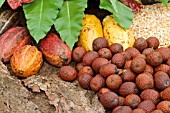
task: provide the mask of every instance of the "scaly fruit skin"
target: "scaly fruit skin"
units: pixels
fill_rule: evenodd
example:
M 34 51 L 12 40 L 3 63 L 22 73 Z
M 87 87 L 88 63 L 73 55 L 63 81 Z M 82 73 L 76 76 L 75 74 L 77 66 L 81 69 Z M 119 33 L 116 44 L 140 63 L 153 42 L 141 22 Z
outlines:
M 11 28 L 4 33 L 0 36 L 0 48 L 1 52 L 0 57 L 1 60 L 6 63 L 10 61 L 10 59 L 14 52 L 23 46 L 26 45 L 30 44 L 32 39 L 27 28 L 23 27 L 17 27 L 19 26 Z
M 71 56 L 72 52 L 68 45 L 63 42 L 58 35 L 53 33 L 49 33 L 48 35 L 47 33 L 47 36 L 41 40 L 40 41 L 40 49 L 43 54 L 45 58 L 50 64 L 55 66 L 57 67 L 61 67 L 61 66 L 69 64 L 71 60 Z
M 93 50 L 93 42 L 96 38 L 100 37 L 104 37 L 103 36 L 102 26 L 100 20 L 94 15 L 92 15 L 86 14 L 84 18 L 83 17 L 83 21 L 82 26 L 83 26 L 81 31 L 80 34 L 78 42 L 78 46 L 80 46 L 84 47 L 86 51 L 91 50 Z
M 130 28 L 125 30 L 126 29 L 124 29 L 118 25 L 119 24 L 115 22 L 113 16 L 106 16 L 103 21 L 102 23 L 103 25 L 103 30 L 104 36 L 108 41 L 109 42 L 109 46 L 114 43 L 118 43 L 122 45 L 124 49 L 129 48 L 127 47 L 132 47 L 134 43 L 135 39 L 133 35 L 133 33 L 131 29 Z
M 15 52 L 11 58 L 10 62 L 12 70 L 16 75 L 16 76 L 23 77 L 27 77 L 33 75 L 37 73 L 41 67 L 43 62 L 42 53 L 39 51 L 38 50 L 36 46 L 26 45 L 25 45 Z

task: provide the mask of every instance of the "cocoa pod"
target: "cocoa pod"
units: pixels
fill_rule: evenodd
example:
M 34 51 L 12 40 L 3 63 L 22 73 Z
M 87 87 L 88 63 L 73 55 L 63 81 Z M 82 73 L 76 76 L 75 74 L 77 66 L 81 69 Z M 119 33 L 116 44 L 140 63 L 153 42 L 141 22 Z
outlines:
M 28 29 L 24 27 L 17 27 L 19 26 L 11 28 L 10 29 L 5 32 L 5 33 L 0 36 L 0 51 L 1 49 L 0 59 L 5 63 L 9 62 L 10 59 L 14 52 L 23 46 L 26 45 L 30 44 L 32 39 L 30 34 L 29 33 Z
M 0 36 L 2 34 L 10 28 L 15 27 L 17 24 L 18 26 L 18 24 L 20 21 L 19 17 L 19 13 L 17 12 L 15 12 L 11 10 L 5 9 L 7 10 L 1 10 L 0 13 Z
M 33 75 L 37 73 L 41 67 L 43 62 L 42 53 L 39 51 L 38 50 L 36 46 L 26 45 L 25 45 L 15 52 L 11 58 L 10 63 L 12 71 L 17 75 L 15 76 L 23 77 L 27 77 Z
M 40 40 L 40 49 L 43 54 L 45 58 L 50 64 L 55 66 L 57 67 L 61 67 L 61 66 L 69 64 L 71 60 L 71 54 L 72 52 L 68 45 L 63 42 L 58 35 L 53 33 L 48 33 L 46 37 Z

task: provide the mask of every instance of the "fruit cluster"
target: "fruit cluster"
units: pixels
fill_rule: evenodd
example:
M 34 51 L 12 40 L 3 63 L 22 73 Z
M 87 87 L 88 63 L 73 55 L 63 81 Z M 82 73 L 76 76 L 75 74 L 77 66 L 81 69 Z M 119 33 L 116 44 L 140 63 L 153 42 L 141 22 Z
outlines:
M 97 93 L 100 101 L 103 106 L 108 110 L 112 110 L 112 113 L 170 113 L 170 51 L 170 47 L 159 47 L 159 40 L 155 37 L 149 37 L 148 39 L 140 38 L 136 39 L 133 47 L 130 47 L 124 50 L 122 45 L 117 43 L 108 46 L 108 42 L 105 38 L 99 37 L 93 41 L 93 51 L 87 51 L 82 47 L 76 47 L 72 52 L 72 56 L 73 60 L 77 63 L 75 68 L 71 66 L 62 66 L 59 71 L 59 75 L 63 80 L 68 81 L 74 81 L 78 75 L 78 82 L 81 87 L 87 90 L 90 89 Z

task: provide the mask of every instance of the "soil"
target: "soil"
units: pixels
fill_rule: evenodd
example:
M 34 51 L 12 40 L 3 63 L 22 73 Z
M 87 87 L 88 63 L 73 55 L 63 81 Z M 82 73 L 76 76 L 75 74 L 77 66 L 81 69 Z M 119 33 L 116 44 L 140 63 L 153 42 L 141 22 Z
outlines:
M 105 110 L 98 100 L 97 94 L 90 90 L 85 90 L 81 88 L 76 80 L 73 82 L 66 82 L 60 79 L 58 75 L 58 68 L 55 67 L 50 65 L 45 61 L 42 68 L 41 69 L 38 74 L 25 78 L 19 78 L 14 75 L 11 70 L 9 64 L 4 65 L 1 61 L 0 64 L 0 113 L 105 113 Z M 70 65 L 75 66 L 74 62 L 73 61 Z

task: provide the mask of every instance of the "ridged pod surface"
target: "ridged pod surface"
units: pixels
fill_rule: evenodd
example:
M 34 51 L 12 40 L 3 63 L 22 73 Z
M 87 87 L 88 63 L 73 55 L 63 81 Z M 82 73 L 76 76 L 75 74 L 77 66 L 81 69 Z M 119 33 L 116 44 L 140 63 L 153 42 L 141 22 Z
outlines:
M 17 27 L 19 26 L 11 28 L 4 33 L 0 36 L 0 48 L 1 52 L 0 57 L 1 60 L 6 63 L 7 61 L 8 63 L 10 59 L 14 52 L 20 48 L 25 45 L 29 45 L 30 44 L 32 39 L 30 34 L 29 33 L 28 29 L 24 27 Z
M 48 62 L 52 65 L 56 66 L 57 67 L 61 67 L 61 66 L 69 64 L 71 60 L 71 56 L 72 52 L 68 45 L 63 42 L 58 35 L 53 33 L 49 33 L 46 37 L 41 40 L 40 41 L 40 50 L 42 51 L 43 55 Z
M 11 58 L 10 63 L 12 70 L 16 75 L 16 76 L 23 77 L 27 77 L 33 75 L 37 73 L 41 67 L 43 62 L 42 53 L 39 51 L 38 50 L 36 46 L 26 45 L 25 45 L 15 52 Z
M 133 34 L 132 30 L 130 28 L 125 30 L 126 29 L 124 29 L 118 25 L 119 24 L 115 22 L 113 16 L 106 16 L 103 21 L 102 23 L 103 25 L 103 29 L 104 37 L 108 40 L 109 44 L 110 45 L 114 43 L 119 43 L 123 46 L 124 50 L 129 47 L 132 47 L 134 43 L 135 40 Z
M 92 50 L 93 50 L 93 42 L 96 38 L 101 37 L 103 37 L 103 32 L 101 23 L 99 19 L 94 15 L 92 15 L 86 14 L 84 18 L 83 19 L 82 26 L 82 30 L 81 30 L 78 42 L 78 46 L 81 46 L 85 48 L 87 50 L 85 51 Z

